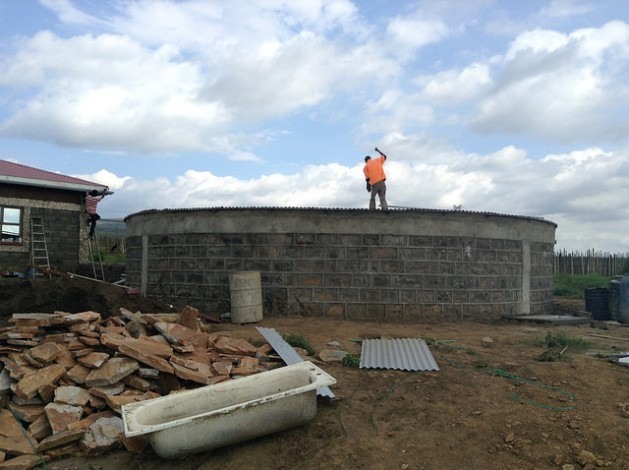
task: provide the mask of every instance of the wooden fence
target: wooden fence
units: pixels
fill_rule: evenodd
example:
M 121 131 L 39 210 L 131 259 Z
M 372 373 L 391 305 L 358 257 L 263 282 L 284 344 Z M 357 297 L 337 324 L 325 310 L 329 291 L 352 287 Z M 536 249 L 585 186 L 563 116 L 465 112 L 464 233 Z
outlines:
M 554 272 L 573 275 L 598 274 L 607 277 L 611 277 L 617 275 L 622 275 L 629 266 L 629 253 L 612 254 L 593 250 L 588 250 L 584 253 L 580 252 L 568 252 L 565 250 L 554 253 Z

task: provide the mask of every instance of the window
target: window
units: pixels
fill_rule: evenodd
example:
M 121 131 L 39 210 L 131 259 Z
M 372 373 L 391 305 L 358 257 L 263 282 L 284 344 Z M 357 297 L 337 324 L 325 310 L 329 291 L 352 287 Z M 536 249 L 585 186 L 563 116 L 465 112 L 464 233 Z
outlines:
M 10 207 L 0 206 L 1 236 L 0 242 L 17 243 L 22 243 L 22 209 Z

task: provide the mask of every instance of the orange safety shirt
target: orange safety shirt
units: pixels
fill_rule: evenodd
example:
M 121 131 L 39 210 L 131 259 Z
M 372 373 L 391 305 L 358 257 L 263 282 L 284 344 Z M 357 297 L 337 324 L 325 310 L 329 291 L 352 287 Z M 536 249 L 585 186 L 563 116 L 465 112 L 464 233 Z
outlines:
M 364 167 L 364 174 L 366 179 L 369 179 L 370 184 L 374 185 L 377 183 L 386 179 L 386 176 L 383 169 L 383 165 L 387 157 L 381 156 L 382 157 L 372 158 L 367 161 Z

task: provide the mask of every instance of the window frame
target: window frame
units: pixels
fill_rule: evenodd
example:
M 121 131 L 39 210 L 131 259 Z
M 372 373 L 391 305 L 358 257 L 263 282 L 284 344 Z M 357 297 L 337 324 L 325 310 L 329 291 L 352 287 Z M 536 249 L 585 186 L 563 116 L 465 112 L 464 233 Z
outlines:
M 24 225 L 23 221 L 24 215 L 24 209 L 20 207 L 2 204 L 0 202 L 0 245 L 24 245 Z M 6 226 L 13 227 L 17 227 L 17 239 L 13 240 L 4 240 L 3 228 Z M 5 222 L 5 213 L 6 209 L 15 210 L 19 212 L 17 223 L 10 221 Z

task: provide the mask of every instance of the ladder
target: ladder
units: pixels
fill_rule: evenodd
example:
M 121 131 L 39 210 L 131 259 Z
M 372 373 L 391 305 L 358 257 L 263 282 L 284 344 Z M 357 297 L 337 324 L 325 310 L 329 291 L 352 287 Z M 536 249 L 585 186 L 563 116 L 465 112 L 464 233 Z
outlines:
M 45 269 L 46 271 L 50 270 L 50 264 L 43 222 L 41 217 L 31 217 L 31 261 L 35 269 L 36 268 Z
M 96 236 L 95 235 L 93 239 L 88 237 L 89 256 L 91 261 L 93 274 L 93 278 L 104 282 L 105 279 L 102 261 L 101 254 Z

